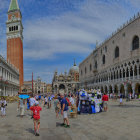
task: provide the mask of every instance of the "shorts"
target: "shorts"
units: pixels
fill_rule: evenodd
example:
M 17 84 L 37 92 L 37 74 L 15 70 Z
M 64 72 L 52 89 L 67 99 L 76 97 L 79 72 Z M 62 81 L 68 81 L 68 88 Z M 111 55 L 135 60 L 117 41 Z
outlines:
M 103 103 L 103 107 L 108 107 L 108 101 L 104 101 Z
M 64 119 L 68 118 L 68 112 L 66 111 L 63 112 L 63 117 Z
M 60 111 L 60 108 L 56 107 L 55 106 L 55 111 L 58 112 Z
M 40 123 L 40 119 L 36 120 L 37 119 L 33 119 L 34 124 L 36 122 L 38 125 Z
M 120 103 L 122 103 L 122 98 L 120 98 Z

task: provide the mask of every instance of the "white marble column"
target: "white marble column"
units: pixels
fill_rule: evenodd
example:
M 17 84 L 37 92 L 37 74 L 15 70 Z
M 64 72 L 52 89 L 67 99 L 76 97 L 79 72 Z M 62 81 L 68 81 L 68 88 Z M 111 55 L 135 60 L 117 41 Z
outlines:
M 133 70 L 133 80 L 135 76 L 134 73 L 134 69 L 135 71 L 134 66 L 132 70 Z
M 139 66 L 137 66 L 137 79 L 139 79 Z

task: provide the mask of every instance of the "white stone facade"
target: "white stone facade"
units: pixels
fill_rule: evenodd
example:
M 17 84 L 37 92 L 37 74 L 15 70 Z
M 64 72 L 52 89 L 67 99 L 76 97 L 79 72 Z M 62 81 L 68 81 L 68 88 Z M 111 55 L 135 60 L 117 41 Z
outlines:
M 126 94 L 124 95 L 128 95 L 128 93 L 139 94 L 140 90 L 140 37 L 140 18 L 139 13 L 137 16 L 132 19 L 125 25 L 119 29 L 109 38 L 99 46 L 96 46 L 95 50 L 79 65 L 80 72 L 79 76 L 80 80 L 80 88 L 85 88 L 89 89 L 94 88 L 99 88 L 103 91 L 102 92 L 119 94 L 120 92 Z
M 61 72 L 60 76 L 57 71 L 54 74 L 53 80 L 52 83 L 52 91 L 54 94 L 58 94 L 60 89 L 61 91 L 62 89 L 64 90 L 66 94 L 71 93 L 76 93 L 76 92 L 79 88 L 79 70 L 78 65 L 77 67 L 75 63 L 74 65 L 69 71 L 69 73 L 65 72 L 63 75 Z
M 42 82 L 40 77 L 38 77 L 37 80 L 33 80 L 33 93 L 36 94 L 40 93 L 43 94 L 47 93 L 47 84 L 44 82 Z M 22 91 L 27 93 L 31 93 L 32 91 L 32 81 L 24 81 L 24 84 L 22 88 Z
M 19 90 L 19 72 L 14 66 L 9 63 L 1 56 L 0 57 L 0 96 L 13 96 L 18 94 Z

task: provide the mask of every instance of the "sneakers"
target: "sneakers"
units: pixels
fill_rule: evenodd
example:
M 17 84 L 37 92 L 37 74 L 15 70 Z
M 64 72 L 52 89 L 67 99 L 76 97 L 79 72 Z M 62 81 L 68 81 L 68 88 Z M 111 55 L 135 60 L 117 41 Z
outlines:
M 70 128 L 70 125 L 65 125 L 65 128 Z
M 40 136 L 39 133 L 36 133 L 35 136 Z

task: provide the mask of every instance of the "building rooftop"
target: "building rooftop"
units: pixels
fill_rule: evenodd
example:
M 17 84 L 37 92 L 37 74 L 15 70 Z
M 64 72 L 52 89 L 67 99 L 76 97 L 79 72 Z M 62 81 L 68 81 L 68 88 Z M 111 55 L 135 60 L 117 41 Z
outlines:
M 10 6 L 8 12 L 10 11 L 19 10 L 19 6 L 17 0 L 11 0 Z

